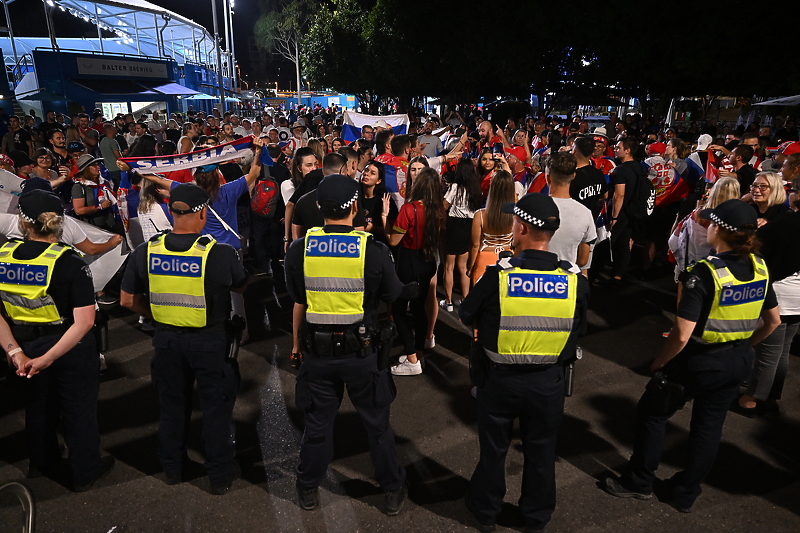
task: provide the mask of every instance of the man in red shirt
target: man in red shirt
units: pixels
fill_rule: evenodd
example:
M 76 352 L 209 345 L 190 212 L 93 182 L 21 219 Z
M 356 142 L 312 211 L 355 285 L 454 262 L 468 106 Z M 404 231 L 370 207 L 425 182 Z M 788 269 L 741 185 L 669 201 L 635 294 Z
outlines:
M 478 145 L 478 154 L 485 148 L 491 148 L 496 143 L 502 143 L 502 139 L 498 135 L 494 134 L 494 126 L 490 120 L 484 120 L 479 124 L 478 129 L 479 138 Z

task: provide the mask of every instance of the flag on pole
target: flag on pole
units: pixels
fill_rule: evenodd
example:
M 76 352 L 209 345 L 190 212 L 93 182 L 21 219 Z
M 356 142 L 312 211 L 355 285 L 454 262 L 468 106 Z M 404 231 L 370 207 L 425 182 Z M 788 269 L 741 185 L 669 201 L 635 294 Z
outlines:
M 342 138 L 349 143 L 353 142 L 361 137 L 361 128 L 368 125 L 372 126 L 380 120 L 385 121 L 393 130 L 396 135 L 407 133 L 410 122 L 408 115 L 404 114 L 387 115 L 383 116 L 379 115 L 368 115 L 345 110 L 344 113 L 342 131 Z

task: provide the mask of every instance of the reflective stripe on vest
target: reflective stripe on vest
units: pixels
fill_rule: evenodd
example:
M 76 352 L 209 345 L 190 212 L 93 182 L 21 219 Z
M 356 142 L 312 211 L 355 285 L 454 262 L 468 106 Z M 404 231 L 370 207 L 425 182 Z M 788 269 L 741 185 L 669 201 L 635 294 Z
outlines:
M 51 296 L 47 294 L 56 260 L 70 248 L 58 243 L 51 244 L 38 257 L 28 260 L 18 260 L 13 257 L 13 253 L 23 241 L 10 241 L 0 247 L 0 296 L 8 316 L 15 321 L 42 324 L 61 324 L 63 320 L 59 313 Z
M 205 288 L 204 284 L 207 258 L 216 241 L 208 237 L 199 237 L 187 251 L 181 252 L 169 251 L 164 244 L 165 235 L 161 235 L 155 240 L 147 243 L 147 260 L 150 306 L 153 317 L 157 322 L 168 325 L 183 327 L 204 327 L 207 323 Z M 209 239 L 208 244 L 202 244 L 200 239 Z
M 754 279 L 744 282 L 736 279 L 722 260 L 713 255 L 699 262 L 710 268 L 715 285 L 715 294 L 702 337 L 704 341 L 711 343 L 719 343 L 735 341 L 750 338 L 757 325 L 768 288 L 769 275 L 763 259 L 752 254 L 750 256 L 754 269 Z
M 364 269 L 367 240 L 371 234 L 355 230 L 348 233 L 327 233 L 321 228 L 312 228 L 307 232 L 304 242 L 304 276 L 307 304 L 306 318 L 309 323 L 317 324 L 344 325 L 353 324 L 363 319 L 364 283 Z
M 566 345 L 573 326 L 576 303 L 577 275 L 561 269 L 553 271 L 534 271 L 517 267 L 499 272 L 501 317 L 496 352 L 486 349 L 487 356 L 494 362 L 504 364 L 554 364 Z

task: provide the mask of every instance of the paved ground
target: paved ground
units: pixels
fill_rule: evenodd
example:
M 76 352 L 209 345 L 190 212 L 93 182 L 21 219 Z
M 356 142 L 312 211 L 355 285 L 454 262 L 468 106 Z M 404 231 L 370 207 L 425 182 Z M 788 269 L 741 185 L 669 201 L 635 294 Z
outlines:
M 190 457 L 195 461 L 188 481 L 176 487 L 165 486 L 155 454 L 157 406 L 149 375 L 150 337 L 135 327 L 134 317 L 118 310 L 111 325 L 108 369 L 101 385 L 99 412 L 103 449 L 117 458 L 117 467 L 89 493 L 72 494 L 61 481 L 42 478 L 25 481 L 37 496 L 39 532 L 342 532 L 467 532 L 474 524 L 460 501 L 478 456 L 474 402 L 470 394 L 466 358 L 468 338 L 454 317 L 442 312 L 436 331 L 437 345 L 422 376 L 397 378 L 398 396 L 391 413 L 402 461 L 406 465 L 411 486 L 410 498 L 400 515 L 391 519 L 382 514 L 383 498 L 371 478 L 372 470 L 363 429 L 350 403 L 346 399 L 336 423 L 336 454 L 321 492 L 322 509 L 304 513 L 296 504 L 293 473 L 303 422 L 293 400 L 294 371 L 288 366 L 288 324 L 264 280 L 247 289 L 250 318 L 262 316 L 264 298 L 271 318 L 271 329 L 254 328 L 254 340 L 241 351 L 242 388 L 236 404 L 237 447 L 244 474 L 225 497 L 211 496 L 203 470 L 199 410 L 193 416 Z M 664 503 L 613 499 L 595 487 L 597 479 L 622 467 L 630 453 L 635 404 L 648 378 L 644 370 L 662 341 L 661 333 L 667 329 L 674 300 L 669 273 L 661 272 L 620 290 L 593 288 L 590 332 L 582 341 L 585 357 L 578 363 L 574 397 L 568 398 L 560 434 L 557 470 L 559 502 L 548 532 L 649 531 L 800 532 L 800 382 L 795 371 L 787 382 L 781 418 L 749 420 L 730 413 L 717 462 L 691 515 L 681 515 Z M 0 378 L 0 482 L 24 479 L 27 468 L 24 434 L 24 415 L 17 382 Z M 671 420 L 660 476 L 669 477 L 684 461 L 690 411 L 686 408 Z M 522 460 L 518 439 L 507 459 L 508 494 L 498 530 L 513 531 L 521 526 L 515 503 L 519 496 Z M 0 531 L 18 531 L 16 509 L 6 500 L 0 508 Z

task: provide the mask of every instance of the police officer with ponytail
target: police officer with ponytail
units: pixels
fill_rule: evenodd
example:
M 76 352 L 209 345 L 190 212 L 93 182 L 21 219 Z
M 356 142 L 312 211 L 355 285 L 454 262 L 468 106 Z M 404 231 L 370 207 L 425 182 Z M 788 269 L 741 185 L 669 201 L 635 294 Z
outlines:
M 59 241 L 62 233 L 64 210 L 62 201 L 50 192 L 35 190 L 23 193 L 19 200 L 20 228 L 25 240 L 11 240 L 0 247 L 0 296 L 5 317 L 14 338 L 3 338 L 3 346 L 18 375 L 26 378 L 26 429 L 30 459 L 28 477 L 32 478 L 56 472 L 61 453 L 56 432 L 60 421 L 69 455 L 73 491 L 84 492 L 113 467 L 113 456 L 101 458 L 97 414 L 97 404 L 99 389 L 98 354 L 92 329 L 95 317 L 94 289 L 90 269 L 76 251 Z
M 655 374 L 638 403 L 633 452 L 621 478 L 607 477 L 600 486 L 613 496 L 650 500 L 664 442 L 664 431 L 669 418 L 689 400 L 693 400 L 692 420 L 689 434 L 687 467 L 666 481 L 663 501 L 668 501 L 680 512 L 688 513 L 701 492 L 701 484 L 713 466 L 728 409 L 735 400 L 740 385 L 749 375 L 754 356 L 753 346 L 767 337 L 780 323 L 777 300 L 772 288 L 768 271 L 763 259 L 756 255 L 759 245 L 756 235 L 757 215 L 750 205 L 739 200 L 728 200 L 715 208 L 701 211 L 700 217 L 711 221 L 707 239 L 716 253 L 689 268 L 683 280 L 684 288 L 675 323 L 659 355 L 652 363 L 651 370 Z
M 304 414 L 305 422 L 296 481 L 300 506 L 306 511 L 318 507 L 318 488 L 324 479 L 333 454 L 333 425 L 345 388 L 366 429 L 377 482 L 385 494 L 385 513 L 391 516 L 398 514 L 407 496 L 406 474 L 398 459 L 390 419 L 390 405 L 397 394 L 391 376 L 385 364 L 379 365 L 375 347 L 379 333 L 376 328 L 379 301 L 390 303 L 402 295 L 412 298 L 417 289 L 414 285 L 405 286 L 398 280 L 387 246 L 373 240 L 370 234 L 352 229 L 360 190 L 360 184 L 348 176 L 333 174 L 321 181 L 315 194 L 325 222 L 324 227 L 311 228 L 303 238 L 295 240 L 288 249 L 285 260 L 287 287 L 291 300 L 306 307 L 304 322 L 301 327 L 301 344 L 304 357 L 296 382 L 296 405 Z
M 519 505 L 529 532 L 543 529 L 550 519 L 556 500 L 555 469 L 556 438 L 563 411 L 566 392 L 565 366 L 575 359 L 577 337 L 585 332 L 589 285 L 575 265 L 559 261 L 557 255 L 548 251 L 548 244 L 560 224 L 559 210 L 552 198 L 536 193 L 524 195 L 517 203 L 503 204 L 503 211 L 514 215 L 512 228 L 514 257 L 501 259 L 496 266 L 489 267 L 462 304 L 459 311 L 462 322 L 477 329 L 479 342 L 482 347 L 479 360 L 485 369 L 477 387 L 478 430 L 480 445 L 480 458 L 470 481 L 465 501 L 467 508 L 477 520 L 480 531 L 494 531 L 506 491 L 505 478 L 505 459 L 510 445 L 514 418 L 519 418 L 524 458 L 523 483 Z
M 173 232 L 159 234 L 137 248 L 130 259 L 122 284 L 121 303 L 136 313 L 153 318 L 155 326 L 153 341 L 155 352 L 151 365 L 152 379 L 159 398 L 160 411 L 158 454 L 168 485 L 182 482 L 182 467 L 186 457 L 188 428 L 192 398 L 192 384 L 196 379 L 203 418 L 203 438 L 206 460 L 204 465 L 209 476 L 212 494 L 221 495 L 228 491 L 241 472 L 234 459 L 235 441 L 232 414 L 240 379 L 237 360 L 227 357 L 231 333 L 225 326 L 231 312 L 230 291 L 244 292 L 247 275 L 232 246 L 216 242 L 211 236 L 201 235 L 208 216 L 209 196 L 195 184 L 181 184 L 171 190 L 169 207 L 174 219 Z

